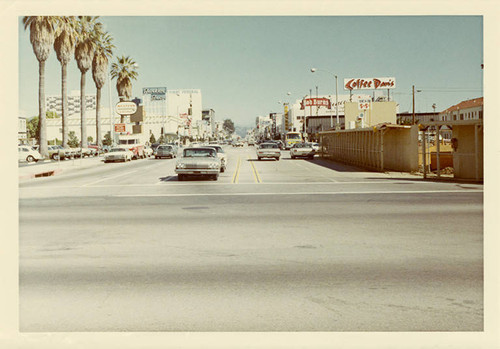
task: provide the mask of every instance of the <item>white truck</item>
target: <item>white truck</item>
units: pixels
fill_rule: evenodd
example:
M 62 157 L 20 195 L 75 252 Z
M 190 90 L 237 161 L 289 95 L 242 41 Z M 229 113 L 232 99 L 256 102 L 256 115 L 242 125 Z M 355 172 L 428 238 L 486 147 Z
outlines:
M 118 144 L 121 147 L 125 147 L 130 150 L 133 154 L 133 159 L 145 158 L 148 156 L 145 149 L 145 145 L 142 141 L 140 135 L 136 135 L 132 134 L 133 135 L 119 135 Z

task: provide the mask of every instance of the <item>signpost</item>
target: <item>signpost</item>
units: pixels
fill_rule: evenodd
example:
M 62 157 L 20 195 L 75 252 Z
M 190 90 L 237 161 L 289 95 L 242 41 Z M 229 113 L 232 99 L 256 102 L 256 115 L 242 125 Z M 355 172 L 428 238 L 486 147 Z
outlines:
M 121 124 L 115 124 L 114 127 L 115 133 L 122 133 L 126 132 L 126 125 L 123 123 L 119 123 Z

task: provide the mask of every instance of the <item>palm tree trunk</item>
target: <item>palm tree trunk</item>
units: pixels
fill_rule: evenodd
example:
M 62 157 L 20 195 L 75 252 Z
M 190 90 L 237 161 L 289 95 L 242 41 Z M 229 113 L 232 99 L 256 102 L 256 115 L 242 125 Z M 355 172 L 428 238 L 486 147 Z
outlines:
M 44 85 L 45 77 L 45 61 L 39 61 L 39 136 L 38 143 L 40 147 L 40 154 L 43 156 L 48 158 L 47 132 L 46 125 L 46 120 L 45 97 Z
M 67 64 L 61 64 L 62 70 L 62 112 L 62 142 L 63 142 L 62 146 L 66 148 L 68 145 L 69 131 L 69 127 L 67 117 L 68 117 L 67 112 Z
M 101 88 L 97 88 L 96 99 L 96 144 L 98 145 L 99 149 L 102 147 L 101 130 L 101 116 L 100 112 L 101 96 Z
M 86 148 L 87 146 L 87 130 L 86 125 L 87 127 L 86 116 L 86 97 L 85 93 L 86 77 L 86 72 L 81 72 L 81 88 L 80 90 L 81 94 L 80 98 L 81 120 L 81 143 L 82 148 Z

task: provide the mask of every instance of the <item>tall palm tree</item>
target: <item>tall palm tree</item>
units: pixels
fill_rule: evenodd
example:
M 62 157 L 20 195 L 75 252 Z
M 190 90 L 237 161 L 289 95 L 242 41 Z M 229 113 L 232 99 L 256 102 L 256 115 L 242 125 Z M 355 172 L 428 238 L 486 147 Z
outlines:
M 102 146 L 101 129 L 101 116 L 100 112 L 101 96 L 101 90 L 107 80 L 108 74 L 108 64 L 109 60 L 112 56 L 115 47 L 112 43 L 113 39 L 109 33 L 102 31 L 102 27 L 100 24 L 95 27 L 95 52 L 92 63 L 92 75 L 97 89 L 96 96 L 96 144 L 100 147 Z M 112 113 L 112 107 L 110 104 L 110 113 Z
M 46 126 L 45 90 L 45 62 L 48 58 L 55 38 L 55 31 L 57 24 L 56 18 L 52 16 L 25 16 L 23 21 L 25 31 L 29 26 L 30 34 L 30 41 L 33 47 L 33 50 L 39 63 L 39 132 L 38 143 L 40 147 L 40 152 L 44 157 L 48 157 L 47 131 Z
M 138 66 L 136 62 L 132 60 L 129 56 L 123 56 L 117 58 L 117 63 L 113 63 L 111 67 L 111 77 L 117 79 L 116 86 L 120 101 L 130 100 L 132 93 L 132 84 L 131 80 L 137 80 L 138 74 L 136 70 Z M 121 119 L 122 123 L 124 116 L 122 116 Z
M 95 50 L 96 34 L 95 28 L 98 22 L 96 22 L 99 16 L 78 16 L 76 23 L 77 40 L 75 50 L 75 58 L 78 67 L 81 73 L 80 94 L 81 131 L 81 144 L 82 148 L 87 147 L 86 108 L 86 95 L 85 91 L 86 83 L 86 73 L 92 65 Z
M 56 38 L 54 42 L 54 48 L 56 52 L 57 59 L 60 61 L 61 65 L 62 85 L 61 83 L 62 111 L 62 144 L 64 148 L 68 147 L 69 130 L 67 116 L 68 109 L 67 106 L 67 65 L 74 53 L 76 40 L 75 21 L 75 16 L 70 16 L 68 17 L 63 16 L 58 17 L 59 25 L 57 29 Z

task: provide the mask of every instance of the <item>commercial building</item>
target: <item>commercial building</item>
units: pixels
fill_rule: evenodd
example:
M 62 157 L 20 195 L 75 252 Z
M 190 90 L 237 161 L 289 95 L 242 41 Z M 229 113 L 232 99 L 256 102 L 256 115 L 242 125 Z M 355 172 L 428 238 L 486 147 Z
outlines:
M 483 103 L 484 105 L 483 97 L 467 100 L 463 101 L 439 113 L 439 120 L 442 121 L 470 120 L 479 120 L 483 119 Z

